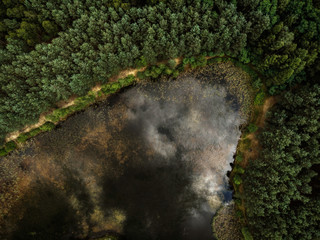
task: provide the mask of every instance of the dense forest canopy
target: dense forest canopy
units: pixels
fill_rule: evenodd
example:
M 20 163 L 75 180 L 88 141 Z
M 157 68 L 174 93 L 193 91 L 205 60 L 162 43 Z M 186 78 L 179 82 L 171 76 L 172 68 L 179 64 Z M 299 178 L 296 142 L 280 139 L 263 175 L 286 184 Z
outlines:
M 155 63 L 160 60 L 173 58 L 181 56 L 190 56 L 210 53 L 224 53 L 235 56 L 247 45 L 247 39 L 259 37 L 264 29 L 269 28 L 269 16 L 258 9 L 250 11 L 250 16 L 245 16 L 234 4 L 221 1 L 217 3 L 197 1 L 173 1 L 167 4 L 162 2 L 152 6 L 137 8 L 113 8 L 108 1 L 43 1 L 34 0 L 25 2 L 23 6 L 33 12 L 40 11 L 33 23 L 23 17 L 21 21 L 20 16 L 15 19 L 3 19 L 3 23 L 10 22 L 21 23 L 18 29 L 7 30 L 6 38 L 7 42 L 1 51 L 0 56 L 1 67 L 0 72 L 1 94 L 0 115 L 0 134 L 2 138 L 7 133 L 37 120 L 40 113 L 46 110 L 59 100 L 68 98 L 73 94 L 83 95 L 97 82 L 106 82 L 110 76 L 114 75 L 121 69 Z M 31 48 L 34 44 L 30 44 L 29 37 L 24 37 L 13 32 L 24 32 L 37 42 L 46 41 Z M 38 34 L 34 31 L 29 31 L 27 27 L 29 23 L 43 34 Z M 50 34 L 57 37 L 50 39 Z M 41 31 L 44 27 L 48 31 Z
M 1 146 L 7 134 L 37 121 L 40 114 L 55 106 L 58 101 L 65 100 L 74 95 L 84 95 L 97 83 L 105 83 L 121 70 L 151 65 L 160 61 L 181 57 L 204 56 L 219 56 L 224 55 L 242 62 L 255 71 L 263 83 L 255 84 L 261 91 L 265 90 L 272 95 L 288 91 L 269 117 L 267 126 L 261 135 L 262 151 L 259 158 L 250 164 L 245 174 L 244 185 L 249 228 L 257 239 L 313 239 L 320 236 L 319 225 L 319 147 L 319 102 L 320 96 L 318 74 L 320 70 L 319 50 L 320 46 L 320 1 L 316 0 L 215 0 L 137 0 L 131 1 L 111 0 L 1 0 L 0 5 L 0 143 Z
M 202 1 L 198 0 L 162 1 L 132 1 L 128 3 L 124 1 L 89 1 L 51 0 L 47 1 L 33 0 L 7 0 L 1 2 L 1 18 L 0 81 L 1 85 L 0 132 L 2 140 L 5 134 L 37 120 L 40 113 L 46 110 L 60 100 L 69 98 L 73 94 L 84 95 L 96 82 L 106 82 L 110 76 L 116 74 L 119 70 L 154 63 L 160 60 L 184 56 L 219 54 L 223 53 L 236 58 L 245 63 L 252 63 L 258 71 L 263 74 L 272 93 L 304 78 L 304 70 L 313 64 L 317 57 L 319 48 L 319 10 L 313 6 L 312 1 L 279 1 L 273 0 L 257 1 L 253 0 L 241 1 Z
M 320 211 L 320 181 L 319 177 L 320 167 L 320 86 L 316 84 L 305 86 L 292 92 L 287 92 L 268 118 L 268 124 L 260 136 L 260 141 L 263 147 L 260 157 L 250 162 L 245 178 L 245 196 L 247 212 L 250 228 L 257 239 L 314 239 L 320 237 L 319 221 Z

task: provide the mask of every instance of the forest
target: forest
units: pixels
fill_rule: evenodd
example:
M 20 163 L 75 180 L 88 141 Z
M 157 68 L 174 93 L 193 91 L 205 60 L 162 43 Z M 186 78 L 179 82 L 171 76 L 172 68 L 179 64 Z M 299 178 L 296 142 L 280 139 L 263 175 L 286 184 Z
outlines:
M 257 239 L 315 239 L 320 236 L 319 227 L 320 205 L 319 185 L 320 149 L 320 130 L 320 85 L 316 84 L 309 84 L 284 94 L 280 103 L 273 109 L 268 118 L 266 127 L 260 135 L 260 142 L 263 147 L 258 159 L 252 160 L 247 168 L 244 180 L 245 190 L 244 196 L 246 201 L 248 221 L 253 233 Z
M 259 141 L 262 148 L 257 159 L 252 159 L 243 175 L 244 192 L 242 197 L 245 201 L 246 213 L 245 223 L 254 239 L 290 239 L 311 240 L 320 238 L 320 84 L 319 80 L 320 66 L 320 0 L 131 0 L 1 0 L 0 5 L 0 143 L 8 153 L 15 148 L 15 144 L 4 142 L 7 134 L 37 122 L 41 114 L 57 107 L 58 102 L 74 96 L 82 97 L 97 84 L 105 84 L 122 70 L 155 65 L 160 62 L 180 58 L 189 59 L 224 56 L 237 61 L 257 75 L 252 85 L 260 95 L 277 96 L 281 99 L 269 113 L 265 129 L 259 130 Z

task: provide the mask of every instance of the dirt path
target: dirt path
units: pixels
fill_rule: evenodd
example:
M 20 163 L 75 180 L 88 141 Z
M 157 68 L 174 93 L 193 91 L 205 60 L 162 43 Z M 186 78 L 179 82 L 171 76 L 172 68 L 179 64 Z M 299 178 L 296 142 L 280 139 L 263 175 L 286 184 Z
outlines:
M 258 122 L 257 121 L 257 125 L 259 128 L 263 128 L 265 124 L 265 121 L 267 114 L 268 111 L 278 100 L 279 99 L 273 96 L 266 99 L 266 100 L 263 106 L 261 116 Z
M 51 114 L 54 109 L 55 111 L 55 108 L 53 108 L 48 111 L 41 114 L 37 123 L 30 125 L 25 126 L 22 130 L 20 130 L 7 134 L 6 138 L 5 139 L 6 142 L 14 140 L 16 140 L 21 133 L 25 133 L 30 131 L 31 130 L 39 127 L 45 123 L 46 121 L 46 115 Z M 118 80 L 119 79 L 124 78 L 130 75 L 132 75 L 136 76 L 139 70 L 140 71 L 144 71 L 146 67 L 142 67 L 144 68 L 129 69 L 121 71 L 119 74 L 109 79 L 109 82 L 114 82 Z M 73 105 L 77 96 L 73 94 L 68 100 L 64 101 L 60 101 L 55 104 L 60 108 L 65 108 Z M 101 90 L 102 85 L 100 84 L 102 83 L 98 83 L 96 86 L 91 89 L 91 91 L 95 93 Z M 181 62 L 182 58 L 183 57 L 178 57 L 180 58 L 173 59 L 176 61 L 177 65 Z
M 238 163 L 241 167 L 245 169 L 250 161 L 251 161 L 258 158 L 261 150 L 261 147 L 258 140 L 258 136 L 264 128 L 268 112 L 277 102 L 279 99 L 276 97 L 271 97 L 267 98 L 262 106 L 256 107 L 255 108 L 256 111 L 259 111 L 259 114 L 255 122 L 256 126 L 260 127 L 259 128 L 256 132 L 246 135 L 243 133 L 241 137 L 237 151 L 239 151 L 242 153 L 243 159 L 240 163 Z M 241 205 L 236 206 L 243 212 L 243 213 L 246 218 L 245 204 L 244 199 L 242 199 Z M 243 194 L 244 188 L 243 184 L 241 184 L 238 190 L 240 194 Z M 251 141 L 249 147 L 242 143 L 247 140 Z
M 272 96 L 272 97 L 267 98 L 264 103 L 263 106 L 259 107 L 260 114 L 259 115 L 255 123 L 259 128 L 259 130 L 253 133 L 248 134 L 245 138 L 249 139 L 251 141 L 250 148 L 246 149 L 241 149 L 244 158 L 242 163 L 241 166 L 245 168 L 248 164 L 251 158 L 252 159 L 256 159 L 259 155 L 261 148 L 259 144 L 258 138 L 257 138 L 259 134 L 264 126 L 268 111 L 278 100 L 277 98 Z

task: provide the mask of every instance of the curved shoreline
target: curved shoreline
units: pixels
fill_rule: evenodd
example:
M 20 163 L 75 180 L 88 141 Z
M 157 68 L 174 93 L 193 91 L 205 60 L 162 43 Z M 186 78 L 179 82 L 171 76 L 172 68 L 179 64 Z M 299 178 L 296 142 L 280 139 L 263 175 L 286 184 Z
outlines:
M 3 148 L 5 148 L 5 143 L 12 142 L 19 143 L 16 141 L 19 135 L 30 132 L 35 129 L 40 127 L 48 121 L 47 116 L 60 109 L 66 109 L 75 105 L 77 99 L 94 96 L 95 100 L 88 105 L 87 106 L 104 99 L 110 94 L 114 93 L 122 88 L 135 83 L 132 81 L 127 85 L 116 89 L 116 91 L 105 94 L 100 90 L 105 87 L 111 85 L 114 83 L 118 83 L 122 80 L 130 76 L 134 77 L 136 82 L 140 80 L 137 76 L 139 72 L 145 71 L 147 67 L 140 68 L 123 70 L 117 76 L 110 78 L 110 82 L 106 84 L 102 85 L 99 83 L 95 86 L 84 96 L 76 97 L 72 97 L 66 101 L 61 101 L 55 104 L 60 107 L 53 109 L 43 113 L 39 117 L 39 121 L 34 124 L 26 126 L 23 129 L 7 134 Z M 241 63 L 229 56 L 225 55 L 220 55 L 216 56 L 205 56 L 206 61 L 205 65 L 222 62 L 234 62 L 235 66 L 239 67 L 246 72 L 253 78 L 257 78 L 258 74 L 248 65 Z M 50 121 L 57 125 L 59 121 L 63 121 L 69 116 L 75 112 L 81 110 L 76 110 L 60 119 L 56 122 L 57 121 Z M 180 65 L 183 59 L 184 58 L 181 57 L 174 59 L 176 62 L 176 69 Z M 157 66 L 164 63 L 167 61 L 163 61 L 154 66 Z M 187 68 L 182 70 L 179 75 L 184 71 L 188 69 L 188 65 Z M 187 64 L 183 64 L 184 68 Z

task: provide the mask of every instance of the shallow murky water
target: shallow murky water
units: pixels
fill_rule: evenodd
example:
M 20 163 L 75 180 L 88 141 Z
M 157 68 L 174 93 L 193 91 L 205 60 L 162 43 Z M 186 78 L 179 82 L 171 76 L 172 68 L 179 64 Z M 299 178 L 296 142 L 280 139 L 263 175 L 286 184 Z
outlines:
M 5 239 L 72 239 L 107 230 L 120 233 L 128 239 L 199 239 L 203 240 L 212 239 L 211 221 L 214 214 L 224 201 L 230 201 L 231 193 L 228 189 L 226 173 L 230 168 L 230 163 L 240 135 L 239 126 L 242 121 L 238 109 L 224 86 L 188 77 L 171 82 L 144 83 L 131 88 L 70 118 L 53 131 L 36 137 L 22 150 L 2 160 L 0 164 L 1 181 L 9 184 L 16 192 L 9 196 L 14 199 L 12 206 L 8 206 L 2 230 L 6 232 Z

